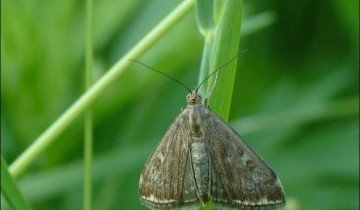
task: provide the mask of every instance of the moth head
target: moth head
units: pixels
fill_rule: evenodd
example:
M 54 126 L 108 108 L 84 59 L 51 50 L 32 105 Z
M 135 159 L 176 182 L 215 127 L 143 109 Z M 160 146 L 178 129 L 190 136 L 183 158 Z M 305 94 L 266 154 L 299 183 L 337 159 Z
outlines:
M 192 92 L 187 95 L 186 100 L 187 98 L 187 103 L 190 105 L 200 104 L 201 103 L 202 97 L 198 94 L 196 90 L 193 90 Z

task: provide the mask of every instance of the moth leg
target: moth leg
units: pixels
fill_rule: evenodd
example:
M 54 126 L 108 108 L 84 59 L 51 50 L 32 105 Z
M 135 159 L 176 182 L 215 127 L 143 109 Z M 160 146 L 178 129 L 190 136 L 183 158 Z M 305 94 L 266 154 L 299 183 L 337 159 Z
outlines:
M 205 98 L 204 101 L 204 106 L 207 107 L 208 107 L 207 102 L 208 102 L 208 98 Z

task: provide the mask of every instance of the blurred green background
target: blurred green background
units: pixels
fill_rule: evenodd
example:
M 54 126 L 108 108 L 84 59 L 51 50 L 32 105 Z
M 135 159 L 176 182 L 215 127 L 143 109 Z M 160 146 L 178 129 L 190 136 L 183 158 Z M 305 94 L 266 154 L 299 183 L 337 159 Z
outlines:
M 359 2 L 350 0 L 341 1 L 333 0 L 276 1 L 246 0 L 244 4 L 242 35 L 240 47 L 242 51 L 235 83 L 230 118 L 230 123 L 255 151 L 264 158 L 280 177 L 287 196 L 288 209 L 359 209 Z M 36 0 L 2 0 L 1 5 L 1 152 L 9 164 L 83 93 L 84 60 L 85 2 L 69 0 L 42 1 Z M 137 191 L 139 176 L 144 163 L 182 107 L 186 106 L 185 97 L 188 91 L 171 80 L 134 64 L 94 105 L 94 188 L 93 209 L 146 209 L 139 204 Z M 17 182 L 25 197 L 34 209 L 82 209 L 82 180 L 83 130 L 82 119 L 77 119 Z M 94 6 L 95 79 L 99 78 L 123 55 L 174 8 L 181 0 L 155 0 L 151 1 L 129 0 L 96 0 Z M 196 85 L 201 58 L 203 39 L 198 31 L 193 10 L 139 60 L 174 77 L 191 87 Z

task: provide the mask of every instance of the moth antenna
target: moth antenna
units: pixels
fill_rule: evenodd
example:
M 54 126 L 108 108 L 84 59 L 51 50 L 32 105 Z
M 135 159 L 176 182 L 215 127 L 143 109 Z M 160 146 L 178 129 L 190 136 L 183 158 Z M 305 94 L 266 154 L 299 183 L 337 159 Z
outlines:
M 146 67 L 149 69 L 161 74 L 167 77 L 181 85 L 187 89 L 190 93 L 192 92 L 186 85 L 169 75 L 148 65 L 147 65 L 140 61 L 133 59 L 129 59 L 129 61 L 131 61 L 135 63 L 137 63 Z
M 206 80 L 207 80 L 212 76 L 221 70 L 229 64 L 239 56 L 239 54 L 237 54 L 237 55 L 230 59 L 228 62 L 221 66 L 209 75 L 200 83 L 196 89 L 196 91 L 197 93 L 199 89 L 203 84 Z

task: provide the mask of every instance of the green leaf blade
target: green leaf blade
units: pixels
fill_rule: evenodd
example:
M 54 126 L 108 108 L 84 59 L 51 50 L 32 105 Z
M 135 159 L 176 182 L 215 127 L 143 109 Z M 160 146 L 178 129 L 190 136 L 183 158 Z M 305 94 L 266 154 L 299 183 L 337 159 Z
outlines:
M 238 54 L 240 41 L 240 37 L 242 14 L 242 8 L 243 4 L 242 1 L 236 0 L 232 1 L 225 1 L 222 7 L 220 19 L 216 29 L 213 46 L 212 57 L 211 71 L 209 73 L 214 71 L 228 62 Z M 236 72 L 237 62 L 230 62 L 224 69 L 219 72 L 217 76 L 210 78 L 207 89 L 207 94 L 212 94 L 207 103 L 211 106 L 212 110 L 224 119 L 227 120 L 229 115 L 232 95 Z
M 26 210 L 30 209 L 29 205 L 27 203 L 24 199 L 17 186 L 13 178 L 10 174 L 7 165 L 4 160 L 2 156 L 1 159 L 1 192 L 10 207 L 15 210 Z

